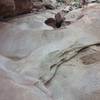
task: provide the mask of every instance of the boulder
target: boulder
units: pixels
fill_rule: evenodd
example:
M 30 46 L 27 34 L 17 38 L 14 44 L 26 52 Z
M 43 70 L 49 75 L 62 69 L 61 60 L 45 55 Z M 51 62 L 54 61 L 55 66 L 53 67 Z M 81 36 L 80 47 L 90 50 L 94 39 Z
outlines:
M 32 9 L 32 1 L 30 0 L 13 0 L 15 1 L 16 13 L 18 14 L 27 13 L 31 11 Z
M 1 0 L 0 3 L 0 17 L 8 16 L 12 16 L 14 13 L 15 7 L 14 0 Z
M 0 3 L 0 10 L 1 8 L 0 13 L 0 17 L 7 17 L 16 15 L 30 12 L 32 9 L 32 5 L 33 7 L 32 2 L 31 0 L 1 0 Z

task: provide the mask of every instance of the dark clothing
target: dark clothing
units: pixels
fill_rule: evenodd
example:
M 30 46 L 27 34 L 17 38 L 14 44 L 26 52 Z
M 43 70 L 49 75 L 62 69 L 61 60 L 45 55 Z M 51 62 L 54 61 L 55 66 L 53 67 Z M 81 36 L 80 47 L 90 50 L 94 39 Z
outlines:
M 81 0 L 81 5 L 87 5 L 88 1 L 87 3 L 87 0 Z

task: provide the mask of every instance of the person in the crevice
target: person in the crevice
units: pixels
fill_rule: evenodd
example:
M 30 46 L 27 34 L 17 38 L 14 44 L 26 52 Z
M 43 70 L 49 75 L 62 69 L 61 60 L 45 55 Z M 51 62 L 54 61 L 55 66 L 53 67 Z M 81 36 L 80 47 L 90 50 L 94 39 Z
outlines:
M 88 0 L 80 0 L 80 4 L 82 8 L 85 8 L 87 6 L 88 2 Z
M 61 10 L 61 12 L 58 12 L 55 16 L 56 23 L 56 27 L 59 28 L 63 25 L 62 24 L 64 21 L 65 19 L 64 14 Z
M 46 24 L 53 27 L 54 28 L 59 28 L 63 26 L 69 25 L 73 22 L 69 21 L 65 21 L 64 13 L 65 12 L 62 11 L 58 12 L 56 15 L 55 13 L 55 18 L 49 18 L 45 21 L 45 25 Z
M 55 18 L 49 18 L 45 21 L 45 25 L 46 24 L 53 27 L 54 28 L 59 28 L 63 25 L 62 24 L 64 21 L 65 20 L 64 15 L 62 12 L 58 12 L 55 16 Z

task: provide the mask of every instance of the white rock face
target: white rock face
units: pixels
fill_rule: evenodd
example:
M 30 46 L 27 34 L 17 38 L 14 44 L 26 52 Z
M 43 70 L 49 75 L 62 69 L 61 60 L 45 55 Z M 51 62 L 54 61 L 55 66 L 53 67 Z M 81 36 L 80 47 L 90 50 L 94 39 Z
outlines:
M 100 6 L 99 4 L 97 5 L 92 5 L 92 7 L 88 7 L 87 9 L 82 10 L 82 14 L 84 14 L 84 15 L 81 19 L 77 20 L 76 16 L 79 15 L 77 10 L 77 14 L 73 11 L 72 13 L 68 13 L 72 15 L 75 14 L 74 23 L 68 26 L 64 29 L 57 29 L 53 30 L 49 29 L 51 27 L 46 28 L 42 25 L 44 21 L 48 15 L 44 14 L 35 15 L 37 16 L 31 15 L 23 16 L 23 17 L 11 20 L 5 23 L 1 22 L 0 25 L 0 100 L 100 100 L 100 46 L 93 46 L 83 51 L 76 56 L 71 60 L 69 62 L 65 62 L 59 66 L 59 68 L 55 76 L 48 85 L 44 85 L 40 78 L 42 75 L 42 78 L 48 79 L 55 69 L 55 67 L 49 65 L 56 64 L 55 62 L 59 62 L 62 57 L 66 57 L 66 55 L 63 55 L 64 51 L 68 50 L 69 46 L 71 48 L 76 46 L 79 45 L 84 46 L 82 45 L 92 44 L 96 42 L 100 42 Z M 69 19 L 69 15 L 65 17 Z M 62 62 L 64 59 L 61 60 Z M 80 14 L 80 9 L 79 12 Z M 43 19 L 40 18 L 42 17 Z

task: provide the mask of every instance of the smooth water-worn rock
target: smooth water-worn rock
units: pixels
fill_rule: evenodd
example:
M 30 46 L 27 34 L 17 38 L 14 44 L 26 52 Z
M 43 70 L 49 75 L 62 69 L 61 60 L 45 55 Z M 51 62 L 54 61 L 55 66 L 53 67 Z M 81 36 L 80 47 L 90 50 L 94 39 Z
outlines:
M 47 18 L 54 16 L 54 14 L 51 14 L 52 11 L 43 12 L 36 15 L 32 14 L 21 16 L 6 22 L 1 22 L 0 25 L 0 82 L 0 100 L 23 100 L 21 99 L 28 100 L 84 100 L 100 100 L 100 57 L 100 4 L 93 4 L 82 10 L 73 11 L 66 15 L 66 20 L 70 20 L 74 22 L 67 27 L 60 29 L 53 29 L 50 27 L 45 25 L 44 22 Z M 93 44 L 95 43 L 99 43 L 98 45 L 93 45 L 83 49 L 79 51 L 77 55 L 76 54 L 77 50 L 76 47 L 81 46 L 83 47 L 89 45 Z M 82 13 L 83 17 L 79 18 Z M 44 84 L 47 80 L 48 84 Z M 70 58 L 67 61 L 66 58 Z M 52 79 L 49 82 L 48 79 Z M 56 68 L 56 73 L 54 72 Z M 53 78 L 51 78 L 53 74 Z M 70 19 L 68 18 L 73 17 Z

